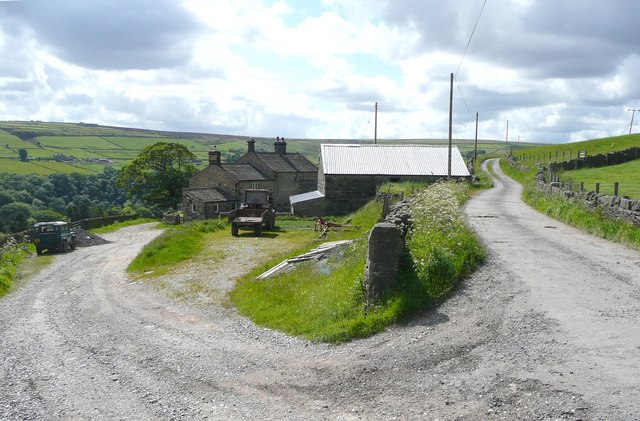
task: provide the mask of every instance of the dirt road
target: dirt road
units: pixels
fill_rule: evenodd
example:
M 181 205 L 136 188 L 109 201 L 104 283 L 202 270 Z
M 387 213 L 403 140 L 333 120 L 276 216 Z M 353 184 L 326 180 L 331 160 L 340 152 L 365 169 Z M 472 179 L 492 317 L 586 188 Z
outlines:
M 640 280 L 640 254 L 585 235 L 529 210 L 519 199 L 519 185 L 500 177 L 495 188 L 474 198 L 466 208 L 470 222 L 485 240 L 490 256 L 487 264 L 442 306 L 407 325 L 397 326 L 372 338 L 338 346 L 315 344 L 257 327 L 225 305 L 223 299 L 183 303 L 173 298 L 171 286 L 158 290 L 149 284 L 130 280 L 123 271 L 130 260 L 157 232 L 147 226 L 128 228 L 109 236 L 110 244 L 85 248 L 57 256 L 55 262 L 26 286 L 0 300 L 0 419 L 427 419 L 638 419 L 640 412 Z M 216 268 L 232 258 L 232 254 L 208 268 L 163 278 L 163 284 L 185 284 L 184 276 L 206 276 L 211 288 L 229 289 L 231 273 L 220 276 Z M 276 238 L 236 238 L 236 246 L 251 250 Z

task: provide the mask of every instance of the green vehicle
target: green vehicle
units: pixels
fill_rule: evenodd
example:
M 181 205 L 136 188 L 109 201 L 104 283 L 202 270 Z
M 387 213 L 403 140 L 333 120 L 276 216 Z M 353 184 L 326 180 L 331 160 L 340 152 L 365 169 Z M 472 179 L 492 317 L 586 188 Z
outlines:
M 62 221 L 53 221 L 51 222 L 39 222 L 34 225 L 33 234 L 33 240 L 38 255 L 42 254 L 43 250 L 63 252 L 76 248 L 76 235 L 69 223 Z

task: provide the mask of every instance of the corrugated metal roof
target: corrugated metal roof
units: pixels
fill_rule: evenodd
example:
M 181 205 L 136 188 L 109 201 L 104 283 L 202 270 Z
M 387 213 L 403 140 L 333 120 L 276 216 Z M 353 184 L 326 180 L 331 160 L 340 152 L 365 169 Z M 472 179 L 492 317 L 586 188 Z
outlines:
M 296 195 L 290 196 L 290 202 L 292 205 L 298 203 L 316 199 L 322 198 L 325 196 L 320 191 L 316 190 L 316 191 L 309 192 Z
M 414 176 L 448 176 L 448 147 L 419 145 L 373 145 L 321 144 L 321 157 L 324 174 L 341 175 L 381 175 Z M 452 158 L 451 175 L 456 177 L 471 176 L 457 147 L 452 147 Z

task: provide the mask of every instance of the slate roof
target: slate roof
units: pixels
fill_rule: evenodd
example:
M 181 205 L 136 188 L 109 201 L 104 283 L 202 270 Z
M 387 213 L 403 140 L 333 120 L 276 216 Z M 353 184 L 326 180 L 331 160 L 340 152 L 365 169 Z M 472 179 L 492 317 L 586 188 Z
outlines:
M 260 173 L 257 169 L 250 164 L 223 164 L 221 166 L 223 170 L 229 174 L 234 178 L 239 181 L 256 181 L 267 180 L 264 175 Z
M 278 172 L 313 172 L 317 171 L 317 167 L 301 154 L 297 153 L 289 153 L 282 155 L 278 153 L 261 152 L 256 154 L 260 160 L 272 170 Z
M 213 188 L 185 188 L 184 191 L 193 197 L 203 202 L 203 203 L 216 202 L 234 201 L 235 199 L 221 190 Z
M 321 144 L 321 157 L 324 174 L 337 175 L 362 175 L 417 176 L 448 176 L 448 147 L 419 145 L 369 145 L 347 144 Z M 451 175 L 457 177 L 466 177 L 471 175 L 457 147 L 452 147 Z

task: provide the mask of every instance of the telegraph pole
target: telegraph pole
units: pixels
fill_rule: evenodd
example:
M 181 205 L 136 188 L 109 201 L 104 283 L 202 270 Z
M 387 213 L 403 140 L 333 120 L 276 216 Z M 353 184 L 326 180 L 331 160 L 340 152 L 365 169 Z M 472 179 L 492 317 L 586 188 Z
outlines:
M 629 109 L 626 111 L 632 111 L 632 116 L 630 124 L 629 135 L 632 133 L 632 129 L 634 120 L 634 116 L 636 111 L 640 111 L 639 109 Z
M 508 144 L 509 126 L 509 121 L 507 120 L 506 124 L 506 128 L 505 145 L 505 155 L 507 155 L 508 149 Z
M 452 123 L 453 101 L 453 80 L 455 74 L 451 73 L 450 78 L 450 95 L 449 118 L 449 129 L 448 160 L 448 180 L 452 179 L 451 178 L 452 168 L 451 169 L 452 161 Z
M 473 171 L 475 174 L 475 169 L 477 157 L 477 153 L 478 133 L 478 128 L 479 114 L 480 113 L 476 112 L 476 117 L 475 134 L 474 151 L 473 166 L 472 164 Z
M 378 106 L 378 102 L 375 102 L 375 104 L 374 111 L 375 109 L 374 116 L 374 144 L 377 144 L 377 122 Z

